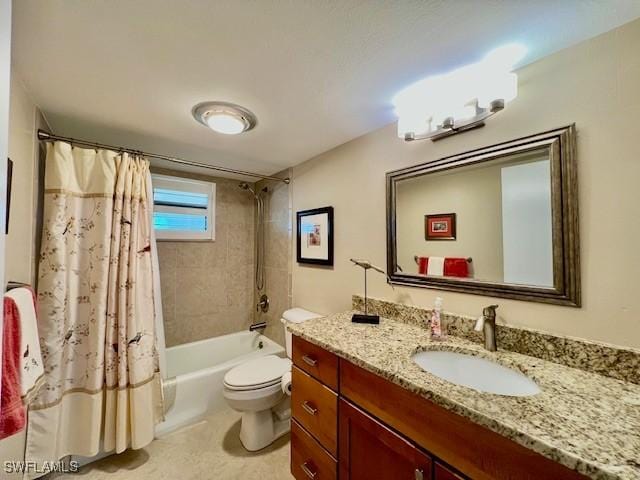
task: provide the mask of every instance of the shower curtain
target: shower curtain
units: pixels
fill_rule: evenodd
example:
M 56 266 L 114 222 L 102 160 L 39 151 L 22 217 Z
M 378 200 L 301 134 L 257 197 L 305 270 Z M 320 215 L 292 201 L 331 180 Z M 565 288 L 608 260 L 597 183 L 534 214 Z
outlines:
M 162 400 L 155 329 L 157 318 L 152 253 L 154 249 L 150 216 L 152 201 L 148 194 L 149 161 L 127 153 L 77 148 L 63 142 L 47 144 L 44 217 L 38 277 L 39 331 L 45 369 L 45 383 L 29 407 L 26 460 L 38 463 L 56 461 L 68 455 L 95 456 L 98 452 L 143 447 L 153 440 L 155 424 L 162 420 Z

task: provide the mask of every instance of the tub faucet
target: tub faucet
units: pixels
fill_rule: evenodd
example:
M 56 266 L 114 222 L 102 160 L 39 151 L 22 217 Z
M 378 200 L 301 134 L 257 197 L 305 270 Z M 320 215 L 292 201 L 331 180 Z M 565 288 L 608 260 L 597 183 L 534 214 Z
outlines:
M 252 332 L 258 330 L 262 331 L 262 330 L 266 329 L 267 325 L 266 322 L 261 322 L 259 323 L 250 325 L 248 329 Z
M 484 335 L 484 348 L 490 351 L 497 351 L 496 338 L 496 310 L 499 305 L 491 305 L 484 308 L 482 316 L 478 318 L 475 328 L 476 332 L 482 330 Z

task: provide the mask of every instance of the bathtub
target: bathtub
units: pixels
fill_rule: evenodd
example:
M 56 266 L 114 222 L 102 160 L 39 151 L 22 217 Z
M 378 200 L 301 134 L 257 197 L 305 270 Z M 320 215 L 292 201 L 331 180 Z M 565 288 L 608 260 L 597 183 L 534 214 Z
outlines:
M 206 416 L 221 410 L 226 405 L 223 393 L 223 380 L 227 371 L 245 361 L 269 354 L 284 356 L 286 351 L 278 344 L 257 332 L 246 331 L 231 334 L 166 348 L 167 379 L 163 383 L 163 391 L 165 399 L 165 420 L 156 426 L 156 437 L 163 435 L 181 427 L 197 422 Z

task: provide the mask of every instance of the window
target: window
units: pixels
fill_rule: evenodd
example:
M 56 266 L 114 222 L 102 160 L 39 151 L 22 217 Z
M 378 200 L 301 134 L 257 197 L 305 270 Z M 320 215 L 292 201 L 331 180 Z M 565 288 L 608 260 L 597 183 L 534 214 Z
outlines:
M 157 240 L 215 240 L 215 183 L 154 174 L 152 175 L 154 210 L 153 219 Z

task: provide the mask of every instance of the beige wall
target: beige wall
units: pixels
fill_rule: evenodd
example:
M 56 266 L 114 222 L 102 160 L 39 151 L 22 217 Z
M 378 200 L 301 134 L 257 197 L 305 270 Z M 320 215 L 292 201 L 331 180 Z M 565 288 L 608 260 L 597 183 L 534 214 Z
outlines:
M 428 175 L 398 182 L 396 202 L 397 253 L 398 263 L 406 274 L 417 274 L 418 269 L 413 256 L 470 257 L 474 260 L 469 264 L 475 278 L 499 281 L 503 279 L 502 232 L 501 165 L 482 168 L 465 169 L 455 173 Z M 425 241 L 425 215 L 456 212 L 456 240 Z
M 3 206 L 5 196 L 6 158 L 8 154 L 10 111 L 10 90 L 11 86 L 10 67 L 11 12 L 11 0 L 0 0 L 0 196 Z M 0 460 L 22 460 L 22 453 L 24 449 L 24 434 L 18 434 L 0 441 Z M 4 212 L 0 212 L 0 259 L 0 283 L 4 286 L 6 260 L 5 255 Z M 0 464 L 0 479 L 11 478 L 8 474 L 5 474 Z M 2 336 L 2 314 L 0 310 L 0 340 Z M 2 342 L 0 341 L 0 360 L 2 357 Z M 2 373 L 0 370 L 0 378 Z
M 292 232 L 290 186 L 282 182 L 262 180 L 255 184 L 259 190 L 267 186 L 269 193 L 264 196 L 266 200 L 265 231 L 265 287 L 262 291 L 267 294 L 270 300 L 270 307 L 267 313 L 260 312 L 256 316 L 256 322 L 267 322 L 265 335 L 284 346 L 284 330 L 280 320 L 284 311 L 291 306 L 291 270 L 292 266 L 291 251 L 291 236 Z M 290 176 L 290 171 L 288 170 L 275 175 L 285 177 Z M 256 291 L 255 304 L 259 300 L 260 293 Z
M 171 346 L 249 329 L 253 319 L 254 200 L 250 193 L 238 188 L 239 181 L 153 168 L 153 172 L 216 182 L 216 239 L 211 242 L 181 242 L 159 241 L 158 245 L 166 345 Z
M 11 67 L 11 12 L 12 4 L 11 0 L 0 0 L 0 198 L 6 198 L 6 173 L 7 164 L 6 160 L 8 153 L 9 121 L 10 97 Z M 4 285 L 5 255 L 5 239 L 4 230 L 0 230 L 0 283 Z M 5 224 L 4 211 L 0 208 L 0 226 Z M 0 311 L 0 332 L 2 332 L 2 316 L 3 312 Z M 2 350 L 2 342 L 0 342 L 0 359 Z M 0 378 L 2 374 L 0 368 Z
M 41 113 L 30 97 L 18 75 L 13 71 L 11 75 L 10 94 L 9 140 L 8 144 L 9 156 L 13 161 L 12 192 L 9 232 L 5 240 L 5 280 L 18 281 L 34 285 L 37 266 L 36 261 L 38 227 L 39 215 L 35 213 L 39 202 L 39 173 L 41 153 L 36 136 L 37 128 L 46 129 L 46 123 Z M 22 461 L 25 445 L 25 430 L 0 442 L 0 459 Z M 0 467 L 0 479 L 17 478 L 20 476 L 5 474 Z
M 7 280 L 34 284 L 37 266 L 37 238 L 38 232 L 36 211 L 39 199 L 38 193 L 40 173 L 40 158 L 43 153 L 40 148 L 36 133 L 39 128 L 46 128 L 46 123 L 41 113 L 28 94 L 22 81 L 14 71 L 11 78 L 10 120 L 9 131 L 9 157 L 13 161 L 12 192 L 10 211 L 9 233 L 6 238 L 6 261 L 5 274 Z
M 390 125 L 348 143 L 295 167 L 292 187 L 293 211 L 328 205 L 335 206 L 335 267 L 331 269 L 293 265 L 293 304 L 322 312 L 334 312 L 350 308 L 351 294 L 363 291 L 362 272 L 348 262 L 349 257 L 364 257 L 380 265 L 386 265 L 385 222 L 385 172 L 449 155 L 543 131 L 575 122 L 578 130 L 578 166 L 579 170 L 583 305 L 581 309 L 499 299 L 499 320 L 510 325 L 531 327 L 549 332 L 603 341 L 625 346 L 640 347 L 640 301 L 638 276 L 640 272 L 640 198 L 638 183 L 640 176 L 640 143 L 638 139 L 638 119 L 640 115 L 640 20 L 545 58 L 519 71 L 520 96 L 502 112 L 489 120 L 485 127 L 436 142 L 424 141 L 406 143 L 396 138 L 395 125 Z M 424 306 L 432 305 L 436 295 L 443 295 L 446 310 L 475 315 L 494 298 L 408 287 L 391 288 L 382 276 L 371 273 L 370 294 L 377 297 Z

